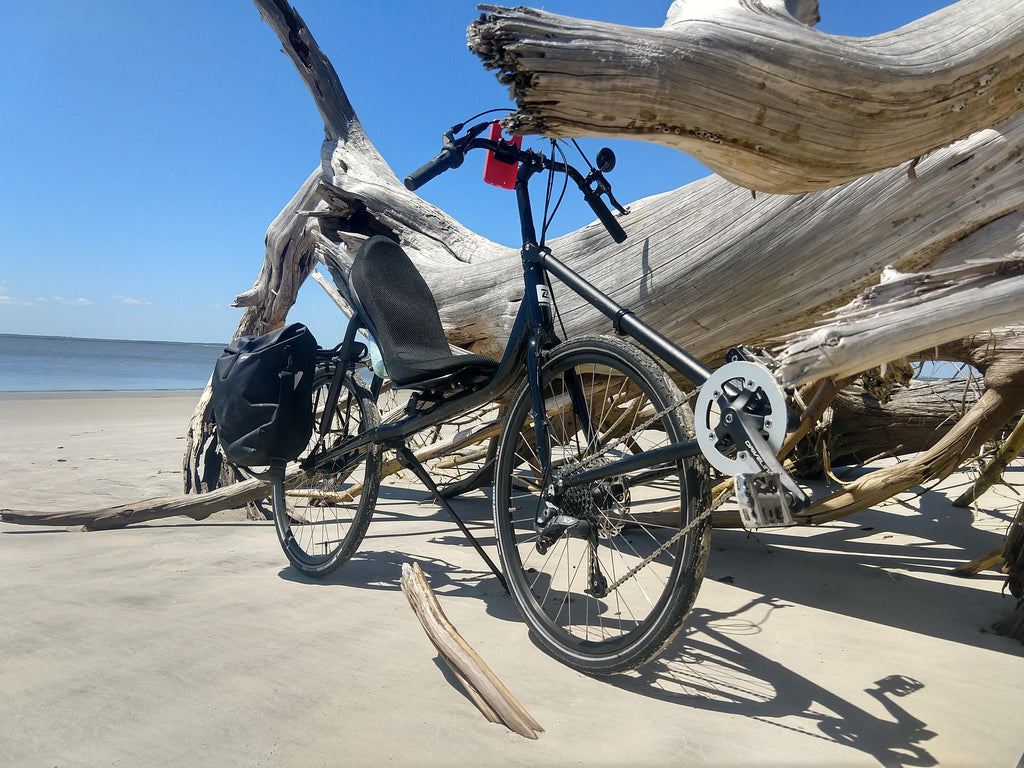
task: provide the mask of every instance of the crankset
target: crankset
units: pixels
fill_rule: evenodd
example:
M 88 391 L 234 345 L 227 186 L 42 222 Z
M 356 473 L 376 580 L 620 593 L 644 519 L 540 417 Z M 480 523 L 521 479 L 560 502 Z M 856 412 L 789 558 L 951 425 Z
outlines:
M 785 399 L 774 379 L 766 369 L 756 363 L 741 360 L 728 363 L 715 371 L 702 386 L 695 403 L 695 426 L 698 445 L 709 462 L 722 473 L 733 476 L 765 471 L 748 445 L 737 444 L 734 420 L 738 416 L 756 429 L 775 455 L 781 447 L 786 434 L 787 416 Z
M 750 528 L 793 525 L 793 514 L 809 504 L 809 498 L 784 469 L 776 457 L 784 441 L 787 429 L 788 412 L 784 396 L 768 370 L 758 364 L 745 360 L 733 360 L 715 371 L 702 386 L 695 403 L 695 426 L 697 442 L 703 454 L 714 468 L 735 478 L 737 503 L 745 526 Z

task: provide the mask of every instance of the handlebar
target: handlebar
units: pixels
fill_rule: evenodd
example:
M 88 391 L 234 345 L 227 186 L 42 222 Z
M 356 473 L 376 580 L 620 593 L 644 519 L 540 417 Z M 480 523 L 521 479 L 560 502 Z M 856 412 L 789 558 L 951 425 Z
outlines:
M 411 191 L 415 191 L 424 184 L 430 181 L 449 169 L 455 168 L 461 165 L 464 156 L 446 148 L 418 169 L 409 174 L 404 181 L 405 187 Z
M 597 192 L 593 192 L 588 189 L 584 194 L 584 198 L 610 235 L 616 243 L 620 243 L 624 242 L 627 236 L 625 232 L 608 207 L 601 198 Z
M 405 177 L 404 184 L 407 189 L 414 191 L 446 171 L 461 166 L 468 151 L 481 148 L 497 152 L 502 159 L 512 163 L 518 162 L 522 164 L 518 177 L 526 183 L 533 173 L 547 169 L 566 173 L 576 184 L 582 193 L 585 200 L 616 243 L 622 243 L 627 237 L 625 232 L 601 196 L 605 194 L 621 214 L 629 213 L 612 197 L 611 188 L 601 170 L 593 169 L 585 176 L 567 162 L 557 161 L 531 149 L 521 149 L 511 142 L 477 138 L 491 123 L 485 122 L 467 129 L 464 137 L 454 138 L 454 128 L 443 135 L 443 148 L 439 154 Z
M 439 154 L 411 173 L 405 178 L 404 184 L 408 190 L 413 191 L 450 169 L 460 167 L 465 157 L 465 151 L 458 147 L 452 131 L 444 133 L 443 142 L 443 148 Z

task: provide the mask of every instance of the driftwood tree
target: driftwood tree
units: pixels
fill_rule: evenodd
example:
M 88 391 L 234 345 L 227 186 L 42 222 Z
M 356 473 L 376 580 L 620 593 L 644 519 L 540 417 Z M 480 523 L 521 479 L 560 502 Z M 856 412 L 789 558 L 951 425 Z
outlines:
M 785 384 L 845 376 L 1019 321 L 1024 295 L 1021 267 L 1024 236 L 1024 0 L 967 0 L 894 32 L 858 41 L 815 32 L 816 2 L 677 1 L 661 29 L 638 29 L 562 17 L 530 9 L 487 7 L 469 29 L 469 47 L 510 86 L 519 109 L 508 122 L 518 130 L 556 136 L 623 136 L 668 144 L 696 155 L 720 174 L 632 204 L 623 223 L 631 239 L 617 247 L 594 224 L 551 243 L 559 256 L 687 349 L 713 363 L 736 342 L 778 347 Z M 265 265 L 253 289 L 236 300 L 247 309 L 239 332 L 265 330 L 282 322 L 298 286 L 317 260 L 344 277 L 352 250 L 369 234 L 385 232 L 399 238 L 435 291 L 451 343 L 485 354 L 498 354 L 514 317 L 518 262 L 511 249 L 483 239 L 405 189 L 366 136 L 335 72 L 294 10 L 284 2 L 256 1 L 316 101 L 326 128 L 320 166 L 270 228 Z M 1019 380 L 1020 329 L 1012 329 L 948 348 L 945 356 L 1007 373 L 988 377 L 985 395 L 961 427 L 971 438 L 939 451 L 957 466 L 1024 406 Z M 211 446 L 204 402 L 196 410 L 189 462 L 191 487 L 214 483 L 200 471 Z M 560 304 L 570 335 L 604 328 L 603 321 L 586 304 L 565 293 Z M 922 478 L 882 476 L 876 481 L 893 493 Z M 904 442 L 906 451 L 931 447 L 935 434 Z M 853 302 L 832 326 L 816 329 L 835 310 Z M 863 508 L 876 492 L 841 509 Z
M 906 162 L 977 130 L 1003 122 L 1021 110 L 1022 3 L 1012 0 L 965 0 L 897 30 L 866 39 L 829 36 L 812 29 L 819 19 L 818 0 L 675 0 L 660 29 L 639 29 L 563 17 L 526 8 L 483 7 L 486 13 L 470 30 L 470 47 L 510 85 L 519 109 L 512 122 L 523 132 L 557 136 L 619 137 L 652 141 L 686 151 L 735 184 L 768 192 L 795 193 L 827 188 Z
M 985 375 L 983 391 L 962 420 L 955 407 L 929 406 L 937 431 L 912 430 L 919 401 L 910 389 L 886 411 L 894 429 L 906 426 L 899 451 L 927 451 L 909 471 L 872 473 L 872 482 L 816 504 L 805 519 L 814 522 L 848 514 L 962 464 L 1024 408 L 1021 313 L 1024 290 L 1024 0 L 966 0 L 893 32 L 858 40 L 817 33 L 818 6 L 813 0 L 676 0 L 659 29 L 640 29 L 563 17 L 531 9 L 486 7 L 469 29 L 469 46 L 509 87 L 519 109 L 508 121 L 519 132 L 561 136 L 612 136 L 659 142 L 695 155 L 718 175 L 630 204 L 625 245 L 614 245 L 596 223 L 549 243 L 562 260 L 691 352 L 713 364 L 735 343 L 767 347 L 779 354 L 783 383 L 802 387 L 814 415 L 824 412 L 828 395 L 863 372 L 897 359 L 935 354 L 976 365 Z M 319 164 L 267 231 L 264 265 L 253 287 L 235 300 L 245 311 L 237 333 L 260 333 L 282 324 L 300 286 L 319 262 L 335 277 L 342 308 L 350 256 L 366 236 L 382 232 L 399 239 L 435 292 L 451 343 L 496 356 L 509 332 L 516 308 L 519 264 L 516 251 L 483 238 L 406 189 L 367 137 L 334 69 L 295 10 L 285 0 L 254 0 L 313 97 L 326 129 Z M 185 459 L 186 492 L 209 491 L 225 481 L 204 396 L 193 415 Z M 603 319 L 570 293 L 562 292 L 559 305 L 569 334 L 608 330 Z M 847 442 L 857 442 L 855 420 L 843 434 Z M 875 433 L 851 452 L 862 457 Z

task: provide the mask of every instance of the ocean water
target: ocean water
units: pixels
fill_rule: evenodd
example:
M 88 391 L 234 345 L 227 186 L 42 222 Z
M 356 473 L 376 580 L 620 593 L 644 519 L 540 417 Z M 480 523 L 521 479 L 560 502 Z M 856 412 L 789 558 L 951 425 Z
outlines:
M 162 342 L 110 340 L 0 334 L 0 392 L 124 391 L 199 390 L 206 385 L 224 345 Z

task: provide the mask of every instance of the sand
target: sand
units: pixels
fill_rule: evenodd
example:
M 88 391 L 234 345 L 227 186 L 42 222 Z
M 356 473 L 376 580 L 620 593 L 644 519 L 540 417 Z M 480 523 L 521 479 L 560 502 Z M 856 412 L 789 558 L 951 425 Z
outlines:
M 797 766 L 1016 766 L 1024 750 L 1024 646 L 986 629 L 1014 606 L 995 570 L 967 580 L 948 576 L 949 568 L 998 546 L 1017 501 L 1006 488 L 986 494 L 976 512 L 953 509 L 948 502 L 970 479 L 960 474 L 936 489 L 825 527 L 760 533 L 717 531 L 707 577 L 686 628 L 660 659 L 634 673 L 596 680 L 573 672 L 536 650 L 510 601 L 449 521 L 413 487 L 387 486 L 360 555 L 324 582 L 310 583 L 288 567 L 270 523 L 247 521 L 235 511 L 199 523 L 180 517 L 105 533 L 0 524 L 0 763 L 4 766 L 566 766 Z M 196 394 L 195 393 L 0 398 L 0 508 L 96 508 L 177 492 L 184 431 Z M 546 731 L 532 742 L 484 720 L 437 657 L 398 587 L 401 563 L 419 561 L 452 622 Z M 489 502 L 481 495 L 458 503 L 490 547 Z

